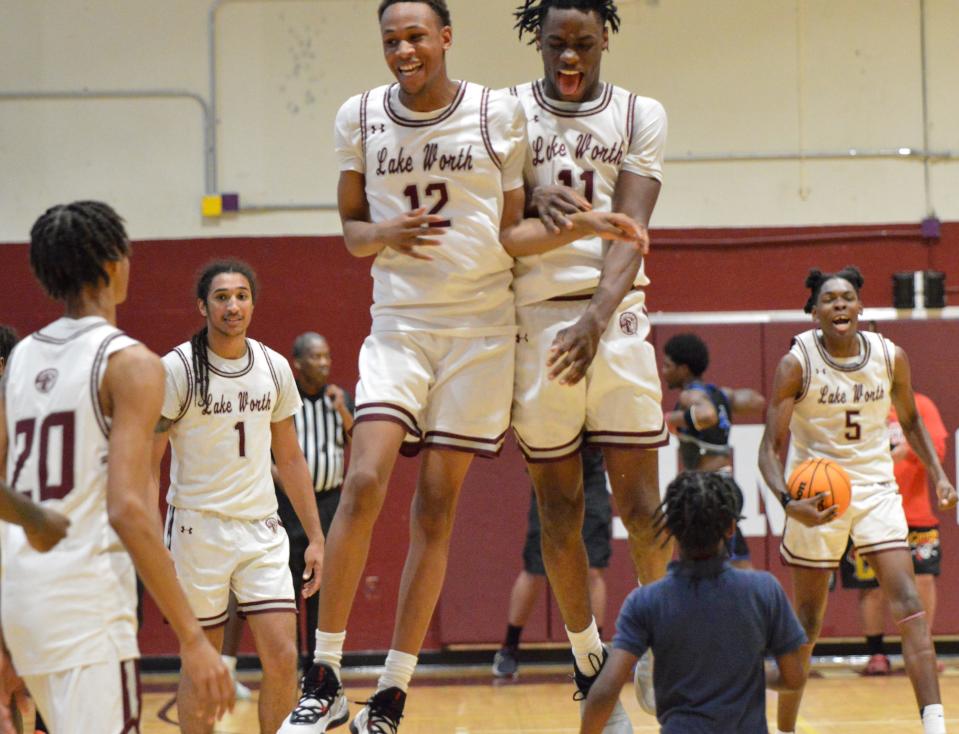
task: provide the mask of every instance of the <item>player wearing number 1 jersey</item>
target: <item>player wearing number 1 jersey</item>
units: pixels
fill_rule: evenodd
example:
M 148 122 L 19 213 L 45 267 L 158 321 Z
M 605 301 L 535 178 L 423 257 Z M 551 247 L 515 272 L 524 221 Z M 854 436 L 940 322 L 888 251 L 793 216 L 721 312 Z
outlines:
M 924 734 L 945 734 L 945 720 L 940 698 L 935 655 L 926 618 L 916 586 L 904 512 L 894 478 L 887 424 L 890 405 L 894 405 L 905 437 L 926 468 L 936 488 L 942 510 L 956 505 L 956 490 L 946 476 L 915 403 L 906 352 L 878 334 L 857 329 L 862 307 L 859 293 L 864 281 L 856 267 L 830 274 L 812 270 L 805 284 L 812 291 L 805 310 L 813 316 L 814 328 L 798 335 L 776 370 L 759 459 L 760 470 L 769 487 L 781 496 L 787 517 L 780 553 L 792 568 L 795 609 L 809 640 L 801 649 L 805 671 L 826 611 L 830 572 L 838 566 L 850 536 L 858 552 L 867 556 L 885 593 L 902 636 L 903 654 L 919 707 Z M 792 498 L 786 489 L 780 456 L 791 433 L 794 465 L 808 458 L 829 458 L 843 467 L 852 480 L 851 504 L 841 517 L 836 517 L 837 507 L 820 508 L 821 495 L 801 500 Z M 794 733 L 802 692 L 781 693 L 778 704 L 778 729 L 785 734 Z
M 323 540 L 310 475 L 295 433 L 294 416 L 302 406 L 289 363 L 277 353 L 247 336 L 258 288 L 252 268 L 239 261 L 212 262 L 201 272 L 197 286 L 197 306 L 207 323 L 192 339 L 165 355 L 166 385 L 164 404 L 154 446 L 154 470 L 157 474 L 168 440 L 172 447 L 166 538 L 188 598 L 210 641 L 221 649 L 230 591 L 235 594 L 240 613 L 247 615 L 264 672 L 258 702 L 261 733 L 274 734 L 295 699 L 297 654 L 295 628 L 296 605 L 289 567 L 289 540 L 280 520 L 271 472 L 271 452 L 284 488 L 311 542 L 305 551 L 304 596 L 315 593 L 322 558 Z M 181 729 L 190 734 L 208 733 L 213 730 L 195 716 L 195 700 L 182 687 L 178 697 Z
M 51 731 L 61 734 L 131 734 L 140 730 L 135 568 L 180 639 L 183 662 L 182 683 L 198 701 L 199 714 L 210 723 L 232 703 L 232 685 L 228 672 L 203 635 L 178 584 L 162 544 L 156 511 L 149 503 L 149 470 L 145 463 L 163 395 L 163 371 L 157 356 L 116 328 L 116 308 L 127 296 L 130 246 L 121 219 L 105 204 L 88 201 L 53 207 L 37 220 L 31 232 L 30 264 L 46 292 L 65 303 L 66 315 L 23 340 L 17 347 L 6 372 L 0 409 L 0 460 L 6 458 L 6 476 L 11 486 L 69 517 L 70 531 L 53 553 L 41 555 L 21 528 L 3 528 L 2 626 L 14 662 Z
M 603 449 L 616 504 L 628 531 L 630 553 L 640 581 L 646 584 L 664 575 L 671 549 L 655 541 L 652 519 L 659 501 L 656 449 L 667 442 L 654 350 L 647 340 L 649 329 L 642 288 L 648 284 L 641 251 L 606 246 L 599 238 L 583 238 L 550 252 L 519 258 L 514 271 L 518 329 L 513 425 L 534 483 L 543 525 L 544 562 L 572 644 L 580 692 L 585 695 L 605 656 L 589 606 L 586 557 L 579 530 L 583 499 L 579 447 L 584 441 Z M 582 210 L 623 212 L 646 227 L 660 191 L 667 122 L 662 104 L 639 96 L 601 80 L 601 58 L 620 22 L 615 2 L 608 0 L 527 0 L 515 13 L 520 36 L 529 33 L 543 58 L 544 77 L 510 89 L 523 105 L 528 121 L 529 150 L 525 167 L 526 185 L 533 190 L 531 206 L 546 224 L 558 231 L 569 226 L 569 217 Z M 611 718 L 606 731 L 632 731 L 621 707 Z M 650 681 L 647 708 L 653 707 Z

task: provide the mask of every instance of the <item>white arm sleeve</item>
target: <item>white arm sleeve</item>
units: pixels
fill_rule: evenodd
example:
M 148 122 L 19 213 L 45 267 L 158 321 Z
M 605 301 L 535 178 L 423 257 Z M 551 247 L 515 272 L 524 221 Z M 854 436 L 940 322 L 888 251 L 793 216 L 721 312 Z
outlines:
M 663 177 L 663 162 L 667 131 L 667 116 L 664 108 L 658 101 L 645 97 L 636 97 L 634 103 L 634 128 L 630 145 L 621 170 L 662 181 Z

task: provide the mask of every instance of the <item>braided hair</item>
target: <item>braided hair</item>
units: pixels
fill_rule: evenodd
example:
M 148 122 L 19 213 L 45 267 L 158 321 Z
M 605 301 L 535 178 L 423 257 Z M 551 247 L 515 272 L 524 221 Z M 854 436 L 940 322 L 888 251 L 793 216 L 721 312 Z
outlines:
M 433 10 L 440 20 L 442 27 L 452 26 L 450 12 L 447 6 L 446 0 L 382 0 L 378 9 L 378 19 L 382 20 L 385 11 L 391 6 L 400 2 L 421 2 L 427 5 Z
M 811 269 L 805 281 L 805 287 L 810 289 L 810 295 L 804 307 L 805 313 L 811 313 L 817 302 L 823 285 L 828 281 L 834 278 L 840 278 L 850 283 L 858 295 L 864 283 L 864 278 L 856 266 L 847 266 L 834 273 L 825 273 L 817 269 Z
M 709 363 L 709 355 L 707 346 L 700 337 L 692 333 L 683 333 L 675 335 L 668 340 L 664 346 L 664 352 L 675 364 L 687 366 L 694 377 L 699 377 L 707 370 Z
M 214 261 L 205 266 L 198 276 L 196 287 L 196 298 L 206 303 L 213 281 L 217 275 L 225 273 L 237 273 L 245 277 L 249 285 L 252 301 L 256 302 L 257 288 L 256 274 L 247 262 L 236 259 Z M 198 405 L 203 405 L 207 399 L 209 386 L 208 326 L 205 325 L 190 338 L 192 357 L 192 365 Z
M 52 207 L 39 217 L 31 229 L 29 254 L 31 267 L 46 292 L 54 299 L 63 300 L 78 296 L 86 285 L 97 286 L 110 280 L 103 264 L 109 261 L 119 261 L 130 254 L 130 245 L 123 220 L 109 205 L 96 201 L 79 201 Z
M 681 472 L 667 487 L 665 498 L 659 509 L 657 532 L 675 538 L 686 556 L 697 557 L 714 554 L 719 542 L 726 537 L 732 522 L 739 520 L 741 509 L 741 498 L 733 485 L 721 474 L 714 472 Z
M 608 24 L 613 33 L 618 32 L 620 25 L 620 20 L 616 3 L 612 0 L 525 0 L 522 6 L 518 7 L 514 13 L 516 20 L 514 27 L 518 32 L 521 39 L 526 32 L 531 36 L 530 44 L 534 43 L 537 35 L 547 14 L 550 9 L 574 9 L 586 12 L 594 11 L 599 15 L 604 27 Z

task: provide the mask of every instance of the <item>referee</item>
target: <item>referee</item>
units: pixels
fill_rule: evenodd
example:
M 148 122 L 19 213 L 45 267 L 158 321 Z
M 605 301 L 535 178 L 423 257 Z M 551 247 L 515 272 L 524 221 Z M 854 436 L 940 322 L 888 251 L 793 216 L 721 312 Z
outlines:
M 313 480 L 316 502 L 324 535 L 328 534 L 340 497 L 345 471 L 345 448 L 349 442 L 349 432 L 353 424 L 354 401 L 343 389 L 327 382 L 332 362 L 329 345 L 324 337 L 314 332 L 306 332 L 296 338 L 293 345 L 293 363 L 296 381 L 304 405 L 294 418 L 297 436 Z M 301 596 L 304 568 L 304 556 L 308 539 L 282 487 L 274 467 L 273 478 L 275 484 L 280 517 L 290 539 L 290 566 L 297 600 L 306 604 L 306 645 L 303 670 L 312 664 L 318 615 L 319 594 L 303 601 Z M 298 648 L 303 637 L 298 623 Z

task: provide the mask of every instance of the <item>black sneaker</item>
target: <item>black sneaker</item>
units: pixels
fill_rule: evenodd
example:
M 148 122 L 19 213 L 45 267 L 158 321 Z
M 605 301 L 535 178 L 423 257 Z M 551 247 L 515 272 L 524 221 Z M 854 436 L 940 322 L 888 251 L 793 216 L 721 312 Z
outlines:
M 495 678 L 503 678 L 516 677 L 518 674 L 519 663 L 518 656 L 518 649 L 511 647 L 505 646 L 496 652 L 492 666 L 492 672 Z
M 303 678 L 303 690 L 297 705 L 284 721 L 276 734 L 322 734 L 328 730 L 344 724 L 349 718 L 349 707 L 338 678 L 330 666 L 323 664 L 313 664 Z
M 582 717 L 585 707 L 585 700 L 591 687 L 598 677 L 600 671 L 609 655 L 604 646 L 602 659 L 593 654 L 589 655 L 591 666 L 596 672 L 591 675 L 587 675 L 579 669 L 574 660 L 574 679 L 577 689 L 572 698 L 580 702 L 580 712 Z M 618 696 L 615 705 L 603 729 L 603 734 L 632 734 L 633 728 L 630 720 Z
M 350 730 L 352 734 L 396 734 L 404 709 L 407 694 L 397 687 L 392 687 L 376 692 L 374 696 L 367 700 L 364 707 L 350 724 Z

